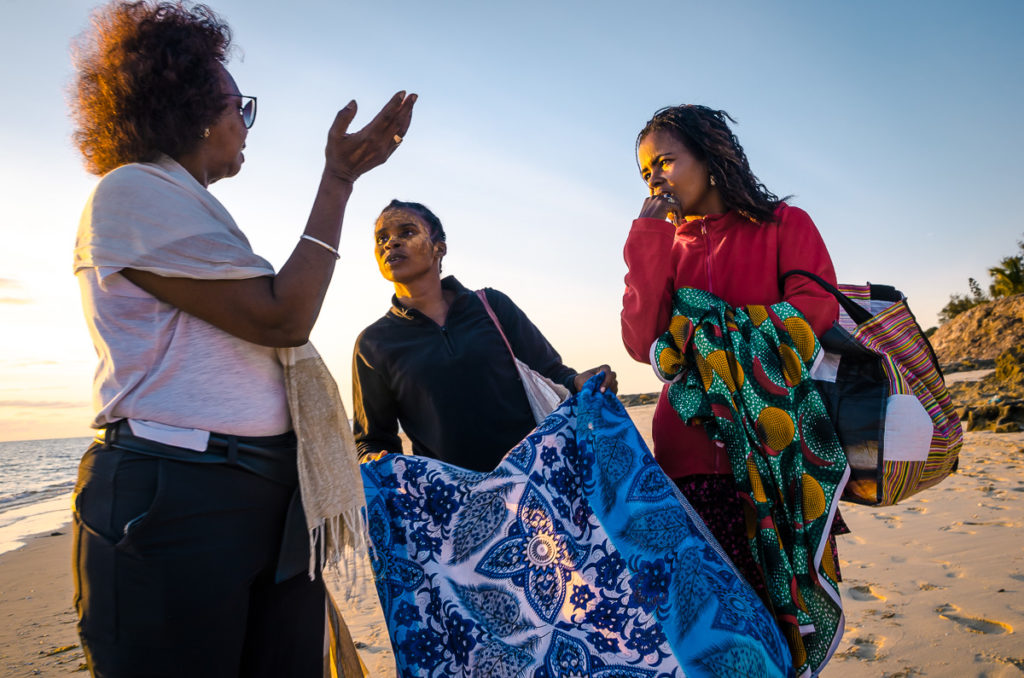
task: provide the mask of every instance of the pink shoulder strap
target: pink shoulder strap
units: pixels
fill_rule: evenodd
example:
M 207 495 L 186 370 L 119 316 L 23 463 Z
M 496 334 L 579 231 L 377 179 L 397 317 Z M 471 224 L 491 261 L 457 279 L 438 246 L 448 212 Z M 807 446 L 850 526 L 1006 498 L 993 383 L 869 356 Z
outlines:
M 481 301 L 485 309 L 496 327 L 511 355 L 515 360 L 515 355 L 509 342 L 503 331 L 502 327 L 496 315 L 488 302 L 484 289 L 480 289 L 475 292 Z

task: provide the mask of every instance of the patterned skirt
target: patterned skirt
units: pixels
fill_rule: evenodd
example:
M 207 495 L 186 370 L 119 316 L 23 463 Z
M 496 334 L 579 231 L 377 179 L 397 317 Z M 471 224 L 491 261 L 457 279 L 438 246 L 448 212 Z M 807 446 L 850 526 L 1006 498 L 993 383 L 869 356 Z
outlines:
M 763 575 L 754 559 L 749 546 L 744 505 L 737 495 L 737 489 L 732 474 L 697 474 L 674 479 L 676 485 L 701 517 L 720 545 L 740 573 L 766 604 L 770 605 Z M 830 537 L 838 580 L 842 581 L 835 541 L 835 535 L 851 532 L 837 510 Z

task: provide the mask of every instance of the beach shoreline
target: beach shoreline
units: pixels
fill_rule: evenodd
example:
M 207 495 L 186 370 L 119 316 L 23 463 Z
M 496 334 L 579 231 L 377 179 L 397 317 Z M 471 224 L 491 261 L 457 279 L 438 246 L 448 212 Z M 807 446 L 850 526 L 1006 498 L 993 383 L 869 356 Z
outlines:
M 85 660 L 78 638 L 73 603 L 73 583 L 71 573 L 71 531 L 69 522 L 58 529 L 36 535 L 25 540 L 25 546 L 0 555 L 0 674 L 13 678 L 24 676 L 59 676 L 84 670 Z
M 850 678 L 971 675 L 1000 678 L 1022 675 L 1024 665 L 1024 539 L 1024 433 L 999 434 L 980 432 L 966 434 L 960 471 L 940 484 L 894 507 L 872 508 L 843 503 L 840 509 L 853 534 L 840 538 L 838 549 L 844 580 L 841 586 L 847 628 L 836 653 L 822 675 Z M 70 524 L 25 540 L 26 546 L 0 555 L 0 674 L 7 676 L 59 676 L 84 670 L 84 658 L 76 632 L 72 596 Z M 393 658 L 374 589 L 367 573 L 363 594 L 340 608 L 371 676 L 394 676 Z M 653 406 L 628 408 L 640 431 L 649 432 Z

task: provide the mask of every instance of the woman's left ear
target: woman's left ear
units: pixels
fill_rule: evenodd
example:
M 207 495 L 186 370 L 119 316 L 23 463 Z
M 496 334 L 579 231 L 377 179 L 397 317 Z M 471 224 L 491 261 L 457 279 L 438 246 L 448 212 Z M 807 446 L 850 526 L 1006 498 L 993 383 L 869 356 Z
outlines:
M 436 248 L 436 254 L 441 257 L 445 256 L 447 252 L 447 248 L 446 243 L 442 241 L 435 244 Z

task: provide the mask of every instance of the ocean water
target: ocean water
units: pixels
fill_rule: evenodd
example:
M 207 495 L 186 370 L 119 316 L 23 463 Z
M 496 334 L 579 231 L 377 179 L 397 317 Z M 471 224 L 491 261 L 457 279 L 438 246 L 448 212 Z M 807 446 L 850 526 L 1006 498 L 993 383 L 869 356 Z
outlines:
M 29 536 L 59 529 L 71 521 L 71 494 L 76 478 L 78 461 L 92 440 L 85 437 L 60 439 L 0 442 L 0 554 L 19 548 Z

